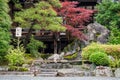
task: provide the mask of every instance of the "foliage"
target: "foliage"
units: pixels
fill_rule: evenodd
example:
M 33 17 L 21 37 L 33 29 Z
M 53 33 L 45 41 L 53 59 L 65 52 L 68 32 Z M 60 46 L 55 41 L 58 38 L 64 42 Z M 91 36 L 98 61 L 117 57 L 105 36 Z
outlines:
M 69 1 L 66 1 L 62 2 L 62 8 L 56 10 L 58 13 L 63 19 L 63 23 L 66 27 L 69 32 L 71 32 L 71 35 L 75 37 L 76 37 L 81 40 L 85 39 L 85 34 L 84 36 L 83 32 L 85 28 L 85 23 L 89 22 L 91 19 L 91 15 L 92 17 L 93 11 L 91 10 L 89 10 L 82 8 L 77 7 L 78 2 L 72 2 L 68 0 Z
M 19 70 L 17 71 L 28 71 L 28 68 L 23 67 L 21 67 L 17 69 Z
M 91 54 L 95 53 L 96 52 L 104 52 L 104 48 L 103 50 L 101 46 L 99 45 L 101 44 L 92 43 L 91 44 L 84 48 L 83 48 L 82 52 L 81 56 L 82 54 L 82 58 L 88 60 Z
M 110 55 L 115 58 L 119 59 L 120 57 L 120 45 L 102 45 L 101 47 L 105 50 L 105 54 L 106 52 L 109 56 Z
M 75 53 L 68 55 L 64 56 L 64 59 L 71 60 L 76 58 L 78 54 L 76 51 Z
M 120 29 L 119 28 L 115 26 L 114 22 L 111 23 L 112 26 L 110 27 L 111 31 L 108 43 L 111 44 L 120 44 L 120 30 L 119 32 Z
M 111 0 L 103 0 L 102 3 L 101 3 L 97 5 L 98 13 L 95 18 L 96 18 L 97 22 L 98 22 L 103 25 L 107 27 L 109 29 L 110 29 L 111 32 L 109 40 L 109 43 L 114 44 L 120 44 L 120 35 L 119 37 L 120 31 L 119 33 L 120 27 L 120 23 L 119 25 L 120 21 L 120 3 L 118 2 L 114 2 Z
M 95 43 L 91 43 L 91 44 L 84 48 L 83 48 L 82 52 L 81 56 L 82 54 L 82 58 L 88 60 L 91 54 L 93 54 L 95 52 L 104 52 L 109 55 L 110 55 L 115 58 L 119 59 L 120 57 L 120 45 L 113 45 L 101 44 Z
M 30 54 L 26 54 L 28 53 L 24 54 L 25 60 L 25 64 L 31 65 L 34 59 L 32 55 Z
M 10 66 L 8 69 L 8 71 L 15 71 L 19 68 L 16 66 Z
M 111 60 L 110 63 L 110 67 L 113 68 L 120 68 L 120 59 L 114 59 L 116 60 Z
M 59 0 L 47 0 L 52 6 L 56 8 L 60 8 L 61 6 L 61 2 L 60 4 Z
M 10 46 L 9 45 L 10 37 L 8 32 L 4 31 L 4 29 L 0 28 L 0 62 L 2 60 L 7 53 L 8 50 Z
M 30 52 L 30 54 L 34 57 L 38 57 L 39 53 L 39 51 L 38 53 L 39 48 L 43 48 L 47 47 L 43 44 L 44 43 L 37 40 L 36 41 L 33 37 L 33 35 L 30 40 L 30 42 L 27 46 L 27 48 Z
M 11 25 L 11 20 L 9 14 L 8 16 L 9 8 L 8 3 L 7 5 L 8 0 L 0 0 L 0 27 L 6 29 L 10 29 Z
M 64 49 L 63 51 L 65 52 L 69 52 L 67 51 L 71 52 L 76 51 L 77 45 L 79 44 L 78 41 L 74 40 L 73 42 L 68 44 Z
M 65 31 L 65 27 L 64 27 L 60 24 L 62 24 L 62 19 L 58 17 L 57 18 L 57 14 L 52 7 L 48 2 L 49 1 L 41 1 L 35 4 L 34 5 L 33 7 L 26 9 L 21 10 L 23 11 L 17 12 L 15 13 L 15 17 L 14 21 L 20 24 L 21 27 L 25 27 L 30 28 L 30 27 L 34 29 L 43 29 L 47 30 L 60 31 Z M 53 4 L 52 1 L 51 4 Z
M 102 3 L 101 3 L 97 5 L 98 13 L 96 16 L 96 20 L 103 25 L 107 26 L 107 27 L 111 26 L 111 22 L 115 22 L 117 26 L 118 24 L 119 26 L 120 18 L 119 12 L 120 10 L 120 4 L 116 2 L 112 2 L 112 0 L 103 0 Z
M 91 53 L 89 60 L 93 63 L 97 65 L 101 65 L 104 66 L 109 65 L 109 58 L 106 53 L 100 52 L 96 52 L 92 54 Z
M 23 47 L 19 47 L 21 48 L 14 49 L 14 48 L 9 50 L 7 55 L 6 56 L 6 57 L 8 61 L 10 66 L 21 66 L 24 62 L 25 64 L 25 60 L 24 56 L 25 50 L 24 51 Z
M 28 68 L 21 67 L 15 66 L 10 66 L 8 69 L 8 71 L 28 71 Z
M 8 16 L 9 8 L 9 7 L 7 3 L 8 3 L 8 0 L 0 0 L 0 63 L 3 63 L 5 60 L 4 56 L 6 55 L 8 50 L 10 46 L 9 45 L 10 39 L 9 30 L 11 26 L 11 20 L 9 14 Z
M 41 53 L 40 56 L 42 59 L 49 59 L 47 58 L 51 56 L 51 54 L 47 54 Z

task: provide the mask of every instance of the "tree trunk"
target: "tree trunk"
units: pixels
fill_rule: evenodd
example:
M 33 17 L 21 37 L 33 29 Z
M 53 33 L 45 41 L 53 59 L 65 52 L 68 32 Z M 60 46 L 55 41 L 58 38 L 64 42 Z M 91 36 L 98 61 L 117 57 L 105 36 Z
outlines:
M 24 47 L 26 48 L 31 36 L 33 27 L 32 24 L 29 30 L 27 35 L 26 36 L 24 43 Z
M 57 52 L 57 42 L 55 38 L 54 40 L 54 54 L 58 53 Z
M 58 54 L 62 53 L 61 52 L 61 41 L 58 41 Z

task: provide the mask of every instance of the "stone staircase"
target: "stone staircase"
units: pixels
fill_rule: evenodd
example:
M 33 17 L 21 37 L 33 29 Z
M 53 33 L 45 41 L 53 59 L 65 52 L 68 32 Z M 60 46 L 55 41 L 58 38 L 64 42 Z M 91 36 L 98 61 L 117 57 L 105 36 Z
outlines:
M 39 73 L 38 72 L 37 76 L 44 77 L 56 77 L 57 75 L 57 70 L 55 69 L 41 69 Z

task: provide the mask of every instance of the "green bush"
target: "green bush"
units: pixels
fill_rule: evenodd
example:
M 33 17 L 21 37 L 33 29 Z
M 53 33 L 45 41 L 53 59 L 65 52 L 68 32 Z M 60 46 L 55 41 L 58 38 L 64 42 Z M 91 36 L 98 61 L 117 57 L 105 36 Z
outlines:
M 18 67 L 16 66 L 9 66 L 8 71 L 17 71 L 18 69 Z
M 18 71 L 28 71 L 28 68 L 20 67 L 19 67 Z
M 110 55 L 115 58 L 119 59 L 120 57 L 120 45 L 113 45 L 101 44 L 95 43 L 91 43 L 91 44 L 84 48 L 83 47 L 82 53 L 83 54 L 81 54 L 83 59 L 88 60 L 91 54 L 93 54 L 95 52 L 104 52 L 108 55 Z
M 102 52 L 96 52 L 92 54 L 91 55 L 89 59 L 91 62 L 97 65 L 101 65 L 104 66 L 109 65 L 109 57 L 107 56 L 108 55 Z
M 34 59 L 31 55 L 32 54 L 26 54 L 28 53 L 24 54 L 25 59 L 25 63 L 31 65 Z
M 120 59 L 116 59 L 114 60 L 110 60 L 110 65 L 108 65 L 112 68 L 120 68 Z
M 64 59 L 71 60 L 76 58 L 77 56 L 77 52 L 73 53 L 74 54 L 64 56 Z
M 15 66 L 9 66 L 8 71 L 28 71 L 28 68 L 21 67 Z
M 81 54 L 83 59 L 88 60 L 91 54 L 95 53 L 93 52 L 99 52 L 97 51 L 102 52 L 104 52 L 104 48 L 103 50 L 101 46 L 100 45 L 100 44 L 93 43 L 84 48 L 83 49 Z
M 39 54 L 41 53 L 38 52 L 39 48 L 45 48 L 46 47 L 43 42 L 39 41 L 40 40 L 35 40 L 33 36 L 32 36 L 30 40 L 30 42 L 27 46 L 27 48 L 30 52 L 30 54 L 34 57 L 39 57 Z
M 9 50 L 7 55 L 6 56 L 7 61 L 8 60 L 10 66 L 21 66 L 25 61 L 24 55 L 25 51 L 21 48 L 19 49 L 11 49 Z

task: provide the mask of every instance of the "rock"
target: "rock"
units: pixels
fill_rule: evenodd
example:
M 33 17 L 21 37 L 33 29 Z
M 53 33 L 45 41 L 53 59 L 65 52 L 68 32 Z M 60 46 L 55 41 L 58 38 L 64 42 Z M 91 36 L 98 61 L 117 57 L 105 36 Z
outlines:
M 110 68 L 108 67 L 101 66 L 97 66 L 95 70 L 95 76 L 104 76 L 111 77 L 112 76 L 112 72 Z
M 71 52 L 67 52 L 65 55 L 67 56 L 68 55 L 74 54 Z
M 115 77 L 119 77 L 120 79 L 120 68 L 117 68 L 114 73 L 115 73 Z
M 66 54 L 63 52 L 62 51 L 60 55 L 59 55 L 61 60 L 65 59 L 62 57 Z
M 77 76 L 81 77 L 85 75 L 84 71 L 80 71 L 75 69 L 59 69 L 58 72 L 59 77 L 60 76 L 64 76 L 68 77 L 68 76 L 72 77 L 73 76 Z
M 54 54 L 48 58 L 48 60 L 52 60 L 56 59 L 59 60 L 60 59 L 60 55 L 58 54 Z
M 108 56 L 110 60 L 114 61 L 115 60 L 114 57 L 113 57 L 109 55 L 110 56 Z
M 8 67 L 6 66 L 0 66 L 0 71 L 8 71 Z
M 100 42 L 98 43 L 103 43 L 103 44 L 107 42 L 108 41 L 109 31 L 109 30 L 100 24 L 96 22 L 94 23 L 92 23 L 87 26 L 87 31 L 88 41 L 84 43 L 86 43 L 87 44 L 91 42 L 91 41 Z
M 62 59 L 63 59 L 63 57 L 65 53 L 63 52 L 60 53 L 62 54 L 54 54 L 47 59 L 51 60 L 55 59 L 55 58 L 59 60 Z
M 90 65 L 88 64 L 83 64 L 82 67 L 82 69 L 89 70 L 90 70 Z
M 60 72 L 57 72 L 57 75 L 55 76 L 60 77 L 64 77 L 66 75 Z
M 65 58 L 63 57 L 65 53 L 63 52 L 60 54 L 54 54 L 47 59 L 50 60 L 54 60 L 54 62 L 57 62 L 57 60 L 63 60 Z
M 22 67 L 28 68 L 31 67 L 27 64 L 23 64 Z

